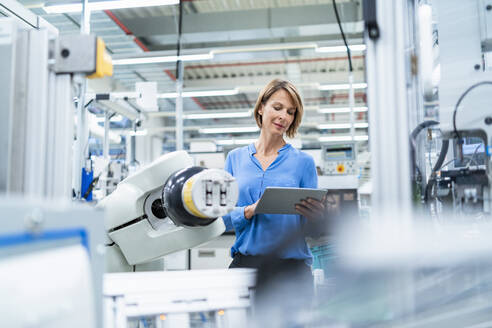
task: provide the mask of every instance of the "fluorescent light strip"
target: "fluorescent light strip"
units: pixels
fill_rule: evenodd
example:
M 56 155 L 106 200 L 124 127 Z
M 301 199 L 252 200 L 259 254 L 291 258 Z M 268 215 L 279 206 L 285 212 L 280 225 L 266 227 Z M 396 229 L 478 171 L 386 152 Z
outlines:
M 350 129 L 351 125 L 350 123 L 332 123 L 330 124 L 320 124 L 316 127 L 319 129 Z
M 226 139 L 222 140 L 217 140 L 216 143 L 218 145 L 240 145 L 249 144 L 254 142 L 258 139 Z
M 325 47 L 316 47 L 316 52 L 325 53 L 342 53 L 346 52 L 346 47 L 344 46 L 329 46 Z M 366 50 L 366 46 L 365 44 L 362 44 L 358 45 L 349 45 L 350 50 L 356 52 L 361 52 Z
M 354 124 L 354 128 L 368 128 L 369 126 L 370 125 L 366 122 L 359 122 L 361 123 L 356 123 Z
M 327 114 L 334 113 L 350 113 L 350 108 L 348 107 L 341 107 L 337 108 L 320 108 L 316 111 L 319 113 L 323 113 Z M 368 107 L 364 106 L 359 106 L 361 107 L 353 107 L 353 111 L 356 112 L 366 112 L 368 111 Z
M 115 9 L 134 8 L 154 6 L 161 6 L 174 5 L 179 4 L 179 0 L 115 0 L 111 1 L 88 2 L 88 10 L 92 11 L 111 10 Z M 82 11 L 82 3 L 72 3 L 74 4 L 69 4 L 51 5 L 43 7 L 44 11 L 49 14 L 73 13 Z
M 178 56 L 171 56 L 137 57 L 133 58 L 113 59 L 112 62 L 113 65 L 134 65 L 143 64 L 162 63 L 175 62 L 179 60 L 184 61 L 190 61 L 209 60 L 213 58 L 213 53 L 209 52 L 211 53 L 203 54 L 184 55 Z
M 182 92 L 182 97 L 197 97 L 218 96 L 223 96 L 234 95 L 238 94 L 238 90 L 237 88 L 235 89 L 216 90 L 198 91 L 188 91 Z M 157 98 L 174 98 L 178 97 L 176 92 L 171 92 L 173 93 L 164 93 L 158 94 Z
M 346 84 L 333 84 L 321 85 L 318 87 L 320 91 L 321 90 L 326 90 L 324 91 L 331 90 L 346 90 L 350 89 L 350 85 L 348 83 Z M 352 86 L 353 89 L 362 89 L 367 88 L 367 83 L 353 83 Z
M 351 124 L 349 123 L 330 123 L 326 124 L 320 124 L 316 127 L 319 129 L 349 129 L 351 128 Z M 368 123 L 364 122 L 357 122 L 359 123 L 354 123 L 354 128 L 368 128 Z
M 240 53 L 247 52 L 253 52 L 274 51 L 294 49 L 308 49 L 317 48 L 317 43 L 308 43 L 306 44 L 290 44 L 268 45 L 262 46 L 242 47 L 238 47 L 222 49 L 213 50 L 212 52 L 215 54 Z
M 290 45 L 288 44 L 284 45 L 251 47 L 227 49 L 221 49 L 213 50 L 206 54 L 199 54 L 176 56 L 171 56 L 139 57 L 131 58 L 113 59 L 113 65 L 131 65 L 146 64 L 159 63 L 176 62 L 178 59 L 182 61 L 189 61 L 210 60 L 214 58 L 214 54 L 238 53 L 247 52 L 273 51 L 293 49 L 302 49 L 315 48 L 316 52 L 329 53 L 342 53 L 346 51 L 345 46 L 339 46 L 319 47 L 314 43 L 312 44 Z M 352 51 L 364 51 L 367 47 L 363 45 L 353 45 L 349 46 Z
M 203 119 L 224 118 L 236 118 L 249 117 L 252 115 L 251 111 L 246 111 L 248 112 L 235 112 L 213 113 L 209 113 L 191 114 L 183 115 L 184 119 Z
M 242 127 L 234 127 L 214 128 L 208 128 L 200 129 L 199 132 L 205 134 L 210 134 L 231 133 L 237 133 L 256 132 L 260 129 L 256 126 L 244 126 Z
M 351 136 L 330 136 L 320 137 L 319 136 L 318 141 L 323 142 L 336 142 L 355 141 L 366 141 L 368 140 L 368 136 L 366 135 L 357 135 L 359 136 L 354 136 L 353 140 Z

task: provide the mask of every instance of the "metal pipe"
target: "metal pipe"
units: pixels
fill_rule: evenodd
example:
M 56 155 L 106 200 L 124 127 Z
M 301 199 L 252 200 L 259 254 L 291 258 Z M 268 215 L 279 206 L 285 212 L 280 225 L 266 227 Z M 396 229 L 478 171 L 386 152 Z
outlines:
M 130 146 L 131 148 L 130 153 L 130 164 L 134 166 L 136 166 L 137 163 L 136 158 L 136 138 L 137 120 L 133 121 L 133 132 L 134 132 L 130 139 Z
M 88 128 L 86 111 L 85 106 L 85 97 L 87 86 L 87 82 L 84 75 L 77 75 L 74 77 L 74 81 L 78 86 L 79 95 L 78 93 L 77 114 L 77 137 L 75 145 L 74 158 L 74 172 L 73 187 L 76 199 L 82 199 L 81 190 L 81 182 L 82 168 L 85 164 L 85 160 L 87 151 L 85 145 L 88 138 Z M 80 30 L 81 34 L 90 34 L 90 11 L 88 7 L 88 0 L 82 0 L 82 11 L 80 25 Z
M 89 8 L 88 5 L 88 0 L 82 0 L 82 6 L 81 19 L 80 26 L 81 30 L 81 34 L 90 34 L 90 17 L 91 13 Z
M 184 146 L 183 139 L 183 100 L 182 96 L 183 84 L 183 62 L 179 60 L 178 65 L 178 70 L 179 70 L 176 90 L 177 88 L 176 109 L 176 150 L 183 150 Z
M 103 150 L 103 158 L 109 162 L 109 150 L 110 146 L 109 141 L 110 119 L 110 115 L 109 111 L 105 111 L 104 128 Z
M 354 77 L 353 76 L 353 72 L 349 72 L 349 97 L 350 119 L 350 134 L 353 138 L 355 134 L 355 125 L 354 127 L 355 119 L 354 108 L 355 102 L 355 98 L 353 84 Z

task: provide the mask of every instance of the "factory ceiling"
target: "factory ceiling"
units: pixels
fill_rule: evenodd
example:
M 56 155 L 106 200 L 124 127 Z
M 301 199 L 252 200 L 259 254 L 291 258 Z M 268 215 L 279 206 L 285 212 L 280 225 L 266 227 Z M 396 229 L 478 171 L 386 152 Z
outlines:
M 332 47 L 343 45 L 331 0 L 188 0 L 182 2 L 183 8 L 181 47 L 181 55 L 209 55 L 208 59 L 200 59 L 184 62 L 184 90 L 237 90 L 233 94 L 220 96 L 188 97 L 184 99 L 184 113 L 231 112 L 244 112 L 253 108 L 259 89 L 273 78 L 283 78 L 291 81 L 299 87 L 307 109 L 300 137 L 331 135 L 345 135 L 349 131 L 342 129 L 319 129 L 315 123 L 343 123 L 349 120 L 347 113 L 320 113 L 327 108 L 347 106 L 348 90 L 320 90 L 320 86 L 348 83 L 348 60 L 343 50 L 334 52 Z M 91 32 L 103 38 L 114 60 L 151 56 L 175 56 L 177 47 L 179 5 L 97 11 L 91 13 Z M 134 91 L 136 81 L 157 81 L 159 93 L 176 92 L 176 62 L 147 64 L 128 64 L 116 65 L 110 91 Z M 254 126 L 254 121 L 249 117 L 235 118 L 185 119 L 185 140 L 195 139 L 252 138 L 257 132 L 246 132 L 211 134 L 204 135 L 199 130 L 209 126 Z M 344 30 L 351 45 L 361 45 L 363 36 L 362 7 L 361 0 L 345 0 L 337 3 Z M 58 28 L 61 34 L 77 34 L 80 30 L 80 13 L 47 14 L 42 7 L 48 4 L 40 0 L 20 0 L 20 2 Z M 159 113 L 149 117 L 159 119 L 161 127 L 153 132 L 173 143 L 175 98 L 159 99 Z M 354 81 L 365 82 L 364 51 L 353 51 Z M 366 100 L 365 89 L 355 90 L 355 102 L 363 106 Z M 367 122 L 367 112 L 358 112 L 356 118 L 358 122 Z M 74 2 L 58 0 L 49 4 L 60 4 Z M 367 135 L 367 129 L 357 129 L 358 133 Z

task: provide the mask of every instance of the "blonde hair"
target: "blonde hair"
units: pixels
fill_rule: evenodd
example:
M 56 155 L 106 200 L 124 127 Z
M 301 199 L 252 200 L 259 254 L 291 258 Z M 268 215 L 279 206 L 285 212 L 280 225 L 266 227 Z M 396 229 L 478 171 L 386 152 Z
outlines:
M 294 85 L 288 81 L 280 79 L 274 79 L 265 86 L 260 93 L 256 102 L 254 110 L 254 117 L 258 126 L 261 130 L 262 124 L 262 116 L 259 111 L 267 102 L 274 93 L 281 89 L 285 90 L 290 96 L 295 105 L 296 109 L 294 119 L 286 132 L 286 134 L 289 138 L 293 138 L 296 134 L 299 126 L 301 122 L 303 114 L 303 106 L 301 98 L 298 91 Z

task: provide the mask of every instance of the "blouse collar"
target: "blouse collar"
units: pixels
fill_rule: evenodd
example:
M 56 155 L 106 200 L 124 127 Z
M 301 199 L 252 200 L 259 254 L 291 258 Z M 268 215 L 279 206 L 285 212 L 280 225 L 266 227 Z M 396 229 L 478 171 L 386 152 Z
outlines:
M 250 143 L 252 144 L 249 144 L 248 148 L 250 155 L 254 155 L 257 151 L 254 143 Z M 279 153 L 290 148 L 292 144 L 286 143 L 283 147 L 279 149 Z

